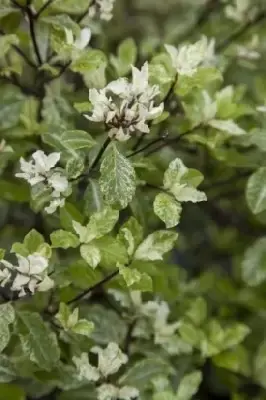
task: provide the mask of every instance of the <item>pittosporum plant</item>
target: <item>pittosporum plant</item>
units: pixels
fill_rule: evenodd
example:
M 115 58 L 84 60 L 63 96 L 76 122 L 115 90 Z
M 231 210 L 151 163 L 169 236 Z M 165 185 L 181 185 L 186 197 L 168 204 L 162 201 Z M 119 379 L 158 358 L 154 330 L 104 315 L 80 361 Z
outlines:
M 0 400 L 48 399 L 53 400 L 182 400 L 197 399 L 266 400 L 266 395 L 266 85 L 266 0 L 0 0 L 0 356 Z

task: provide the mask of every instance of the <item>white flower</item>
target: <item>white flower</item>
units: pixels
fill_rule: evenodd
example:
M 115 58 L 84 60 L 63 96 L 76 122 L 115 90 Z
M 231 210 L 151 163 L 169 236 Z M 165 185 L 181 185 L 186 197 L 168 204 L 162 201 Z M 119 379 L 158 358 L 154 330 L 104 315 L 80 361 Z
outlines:
M 91 18 L 95 17 L 95 16 L 98 12 L 99 14 L 100 19 L 107 21 L 110 21 L 112 18 L 113 14 L 112 14 L 115 1 L 116 0 L 96 0 L 94 5 L 92 5 L 89 9 L 89 15 Z
M 92 88 L 89 93 L 89 98 L 93 107 L 91 116 L 87 116 L 88 119 L 97 122 L 103 122 L 109 127 L 109 137 L 114 138 L 119 141 L 126 141 L 136 132 L 149 133 L 150 130 L 148 121 L 155 119 L 162 114 L 164 106 L 162 102 L 159 106 L 154 106 L 154 99 L 159 93 L 159 89 L 157 85 L 149 86 L 148 77 L 148 63 L 145 63 L 140 70 L 132 66 L 132 83 L 125 78 L 121 78 L 108 84 L 104 89 L 97 90 Z
M 237 22 L 242 22 L 246 20 L 247 19 L 252 19 L 254 16 L 256 11 L 256 7 L 251 6 L 251 1 L 249 0 L 236 0 L 234 1 L 235 5 L 227 5 L 225 8 L 225 14 L 228 18 L 233 20 Z
M 26 257 L 16 254 L 18 261 L 18 265 L 14 265 L 9 262 L 5 260 L 1 260 L 1 263 L 6 267 L 4 270 L 0 270 L 0 274 L 1 286 L 4 286 L 7 282 L 11 280 L 13 271 L 14 277 L 11 288 L 12 291 L 18 291 L 20 297 L 25 295 L 26 293 L 25 289 L 28 289 L 31 293 L 35 293 L 37 291 L 48 291 L 53 287 L 54 283 L 52 279 L 47 275 L 48 269 L 48 260 L 44 257 L 37 253 L 33 253 Z
M 74 46 L 75 48 L 79 50 L 83 50 L 89 44 L 91 37 L 91 30 L 88 28 L 84 28 L 80 31 L 80 35 L 74 41 L 74 38 L 72 30 L 65 28 L 66 40 L 67 44 L 70 45 Z
M 98 400 L 129 400 L 138 398 L 139 394 L 139 393 L 138 389 L 132 387 L 126 386 L 119 388 L 111 384 L 102 384 L 102 385 L 98 387 L 97 391 L 98 397 L 97 395 Z
M 61 199 L 59 198 L 52 200 L 48 206 L 43 210 L 45 210 L 47 214 L 52 214 L 59 208 L 63 207 L 65 204 L 65 199 L 63 198 Z
M 56 192 L 61 193 L 65 192 L 68 188 L 68 181 L 66 177 L 57 172 L 55 173 L 53 173 L 47 180 L 49 184 Z M 59 196 L 54 196 L 57 197 Z
M 33 160 L 26 162 L 22 157 L 20 160 L 20 166 L 22 173 L 18 173 L 14 176 L 27 180 L 30 185 L 33 186 L 41 182 L 45 181 L 48 172 L 57 164 L 60 159 L 60 153 L 55 152 L 50 154 L 51 155 L 46 156 L 44 152 L 39 150 L 32 154 Z
M 91 351 L 97 354 L 98 354 L 98 368 L 102 375 L 105 377 L 112 374 L 116 373 L 123 364 L 127 363 L 128 359 L 128 357 L 120 350 L 119 346 L 115 343 L 112 342 L 108 344 L 108 345 L 104 350 L 100 347 L 96 346 L 91 349 Z
M 212 39 L 208 44 L 208 39 L 204 35 L 201 40 L 191 45 L 186 45 L 180 46 L 177 50 L 174 46 L 165 44 L 165 47 L 171 58 L 173 66 L 180 75 L 184 75 L 191 76 L 197 71 L 198 67 L 202 64 L 208 64 L 214 57 L 214 53 L 215 41 Z
M 256 110 L 262 113 L 266 113 L 266 105 L 260 105 L 262 106 L 258 106 L 257 105 Z
M 52 153 L 47 156 L 43 151 L 39 150 L 32 154 L 32 160 L 28 162 L 21 158 L 20 161 L 21 169 L 22 173 L 17 173 L 16 176 L 27 180 L 30 185 L 34 186 L 39 183 L 42 182 L 44 186 L 51 190 L 51 195 L 52 199 L 49 205 L 44 209 L 48 214 L 52 214 L 56 211 L 58 207 L 63 207 L 65 203 L 65 198 L 61 196 L 65 196 L 70 195 L 68 194 L 69 184 L 67 178 L 60 172 L 54 170 L 54 168 L 60 159 L 60 153 L 56 152 Z
M 86 379 L 84 380 L 93 381 L 98 381 L 100 377 L 100 375 L 96 367 L 92 366 L 89 362 L 88 354 L 86 353 L 82 353 L 80 357 L 78 357 L 74 356 L 72 360 L 76 366 L 78 373 L 78 379 L 81 380 Z

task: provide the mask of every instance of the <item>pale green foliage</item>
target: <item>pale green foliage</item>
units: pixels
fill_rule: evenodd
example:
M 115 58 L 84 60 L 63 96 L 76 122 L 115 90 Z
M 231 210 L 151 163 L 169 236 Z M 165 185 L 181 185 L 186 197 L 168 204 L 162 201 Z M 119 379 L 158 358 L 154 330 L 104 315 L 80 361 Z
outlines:
M 266 143 L 265 2 L 261 0 L 89 0 L 0 0 L 0 378 L 0 400 L 194 400 L 223 398 L 233 400 L 266 400 L 265 292 L 266 276 L 266 172 L 265 161 Z

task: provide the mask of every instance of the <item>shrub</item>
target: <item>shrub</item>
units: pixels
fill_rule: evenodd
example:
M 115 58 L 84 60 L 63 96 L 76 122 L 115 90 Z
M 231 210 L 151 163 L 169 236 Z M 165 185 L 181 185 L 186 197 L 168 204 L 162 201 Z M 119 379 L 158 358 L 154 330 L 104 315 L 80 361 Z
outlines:
M 264 1 L 238 0 L 172 1 L 104 0 L 0 0 L 0 133 L 0 224 L 0 400 L 50 399 L 147 400 L 181 400 L 214 398 L 262 400 L 266 398 L 266 343 L 265 338 L 266 296 L 266 176 L 265 157 L 266 147 L 265 24 L 266 10 Z

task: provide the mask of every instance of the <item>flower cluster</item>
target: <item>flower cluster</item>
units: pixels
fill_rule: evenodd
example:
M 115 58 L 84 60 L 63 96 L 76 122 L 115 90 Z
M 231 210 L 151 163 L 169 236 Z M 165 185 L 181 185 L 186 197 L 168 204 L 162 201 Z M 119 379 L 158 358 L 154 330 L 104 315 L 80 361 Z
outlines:
M 198 67 L 202 65 L 208 65 L 212 63 L 215 59 L 214 51 L 215 47 L 215 40 L 211 39 L 209 43 L 207 37 L 203 36 L 199 41 L 191 45 L 183 45 L 177 49 L 171 45 L 164 45 L 171 58 L 173 66 L 176 70 L 179 75 L 183 75 L 190 76 L 194 75 L 197 71 Z
M 14 265 L 6 260 L 1 260 L 1 264 L 3 264 L 4 268 L 0 269 L 0 286 L 4 287 L 7 284 L 12 280 L 11 290 L 19 292 L 19 297 L 25 296 L 28 293 L 34 294 L 36 292 L 40 292 L 47 291 L 53 287 L 54 283 L 52 279 L 48 276 L 48 260 L 44 257 L 37 253 L 34 253 L 26 257 L 16 254 L 18 265 Z
M 98 354 L 98 368 L 95 367 L 90 364 L 88 354 L 83 352 L 80 357 L 73 357 L 73 361 L 76 366 L 78 373 L 78 379 L 92 381 L 96 382 L 100 380 L 105 379 L 109 376 L 117 372 L 123 364 L 127 363 L 128 358 L 120 349 L 116 343 L 111 342 L 105 349 L 103 349 L 97 346 L 92 348 L 91 352 Z M 138 390 L 132 387 L 126 386 L 120 388 L 110 384 L 102 384 L 97 388 L 98 396 L 98 400 L 117 400 L 115 399 L 129 400 L 138 397 L 139 393 Z
M 93 5 L 89 8 L 89 17 L 94 18 L 97 14 L 101 20 L 109 21 L 112 19 L 113 15 L 114 14 L 112 14 L 115 1 L 116 0 L 95 0 Z
M 132 66 L 132 83 L 125 78 L 121 78 L 108 84 L 104 89 L 90 89 L 89 98 L 93 106 L 92 115 L 86 117 L 93 122 L 104 122 L 109 129 L 109 137 L 114 138 L 119 141 L 127 141 L 135 132 L 150 133 L 148 121 L 152 120 L 160 116 L 163 111 L 163 102 L 158 106 L 154 106 L 154 99 L 159 93 L 159 88 L 157 85 L 149 86 L 148 77 L 149 77 L 148 62 L 139 70 Z
M 39 150 L 32 154 L 32 159 L 28 162 L 23 158 L 20 159 L 20 167 L 22 172 L 17 173 L 15 177 L 23 178 L 32 186 L 42 183 L 47 189 L 51 190 L 51 195 L 52 199 L 49 205 L 44 210 L 49 214 L 54 213 L 58 207 L 63 207 L 65 203 L 65 196 L 69 195 L 69 190 L 70 190 L 67 178 L 63 174 L 61 170 L 54 168 L 60 159 L 60 153 L 56 152 L 52 153 L 47 156 L 43 151 Z

